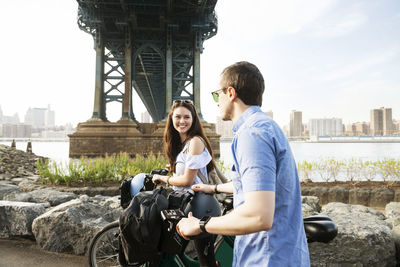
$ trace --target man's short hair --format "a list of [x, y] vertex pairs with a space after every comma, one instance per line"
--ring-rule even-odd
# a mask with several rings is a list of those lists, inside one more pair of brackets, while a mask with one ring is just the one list
[[246, 105], [253, 105], [262, 106], [262, 96], [265, 88], [263, 76], [257, 67], [253, 64], [245, 61], [241, 61], [227, 67], [223, 70], [221, 74], [223, 89], [225, 89], [229, 87], [233, 87], [235, 89], [238, 96]]

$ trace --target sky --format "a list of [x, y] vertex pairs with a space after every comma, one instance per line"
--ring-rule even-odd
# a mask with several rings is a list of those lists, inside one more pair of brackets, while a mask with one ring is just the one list
[[[266, 85], [262, 107], [264, 111], [272, 110], [274, 118], [281, 126], [288, 124], [291, 110], [303, 111], [303, 124], [312, 118], [342, 118], [345, 124], [360, 121], [370, 121], [370, 109], [385, 107], [392, 108], [393, 119], [400, 120], [400, 1], [395, 0], [225, 0], [219, 0], [216, 7], [218, 18], [218, 32], [216, 36], [204, 42], [204, 50], [201, 56], [201, 109], [206, 121], [215, 122], [215, 117], [219, 112], [209, 93], [217, 89], [221, 71], [228, 65], [244, 60], [256, 64], [263, 74]], [[92, 36], [78, 29], [77, 20], [78, 3], [73, 0], [20, 0], [3, 2], [0, 9], [1, 58], [0, 67], [0, 107], [4, 115], [11, 116], [17, 112], [22, 123], [28, 107], [46, 108], [49, 104], [56, 114], [56, 125], [75, 124], [88, 120], [93, 113], [95, 73], [95, 55]], [[121, 115], [121, 103], [107, 104], [107, 116], [110, 121], [117, 121]], [[135, 115], [138, 119], [145, 108], [135, 93], [133, 98]]]

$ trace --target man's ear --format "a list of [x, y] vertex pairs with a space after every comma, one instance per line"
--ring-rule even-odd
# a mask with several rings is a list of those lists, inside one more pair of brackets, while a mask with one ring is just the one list
[[233, 101], [237, 98], [237, 93], [235, 89], [235, 88], [232, 87], [228, 87], [227, 92], [227, 94], [230, 100]]

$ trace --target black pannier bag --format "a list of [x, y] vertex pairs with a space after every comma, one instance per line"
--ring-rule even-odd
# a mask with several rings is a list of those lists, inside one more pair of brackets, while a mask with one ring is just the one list
[[133, 176], [129, 177], [129, 178], [122, 181], [119, 190], [120, 188], [120, 195], [121, 207], [124, 209], [129, 205], [132, 199], [130, 192], [130, 185], [133, 178]]
[[169, 205], [167, 210], [162, 211], [161, 215], [163, 222], [161, 238], [160, 249], [161, 251], [173, 254], [179, 254], [183, 253], [188, 243], [188, 241], [183, 238], [178, 234], [176, 230], [176, 226], [180, 219], [186, 216], [183, 211], [187, 203], [191, 200], [193, 196], [190, 192], [184, 191], [173, 191], [168, 195], [168, 199]]
[[151, 192], [139, 192], [132, 200], [129, 206], [121, 213], [119, 222], [120, 232], [120, 239], [125, 259], [120, 259], [121, 264], [126, 261], [129, 264], [149, 262], [157, 261], [160, 255], [159, 247], [160, 243], [162, 221], [161, 218], [161, 211], [168, 208], [168, 201], [166, 191], [165, 189], [161, 187]]

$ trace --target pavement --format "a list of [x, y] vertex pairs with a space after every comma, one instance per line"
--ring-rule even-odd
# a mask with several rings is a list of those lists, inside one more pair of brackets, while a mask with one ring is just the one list
[[50, 252], [42, 249], [33, 240], [21, 238], [14, 238], [12, 239], [0, 239], [0, 267], [22, 267], [26, 266], [33, 267], [89, 267], [87, 256], [79, 256], [72, 254]]

